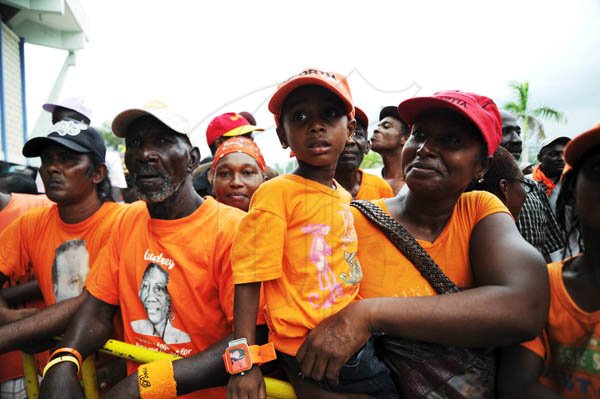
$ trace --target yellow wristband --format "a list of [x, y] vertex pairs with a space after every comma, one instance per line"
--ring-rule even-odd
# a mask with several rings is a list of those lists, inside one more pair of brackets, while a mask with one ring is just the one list
[[49, 369], [55, 365], [59, 363], [66, 362], [70, 362], [76, 365], [77, 369], [77, 372], [79, 375], [80, 367], [78, 360], [75, 356], [69, 355], [65, 355], [63, 356], [57, 357], [49, 361], [45, 367], [44, 366], [42, 377], [45, 377], [46, 374]]
[[175, 382], [172, 360], [164, 359], [154, 362], [140, 365], [138, 368], [138, 385], [141, 399], [168, 399], [177, 397], [176, 380]]

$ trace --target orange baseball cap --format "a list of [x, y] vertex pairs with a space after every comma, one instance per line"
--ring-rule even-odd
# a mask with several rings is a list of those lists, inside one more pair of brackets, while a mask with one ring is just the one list
[[366, 114], [363, 110], [358, 107], [355, 106], [355, 115], [357, 122], [358, 123], [362, 125], [366, 128], [368, 128], [369, 124], [368, 116]]
[[275, 117], [276, 125], [280, 124], [281, 109], [286, 98], [292, 91], [299, 87], [307, 85], [314, 85], [321, 86], [331, 91], [340, 98], [346, 107], [349, 118], [354, 118], [355, 112], [350, 89], [346, 77], [338, 73], [316, 69], [306, 69], [298, 74], [291, 77], [279, 85], [277, 90], [270, 100], [268, 106], [269, 111], [273, 113]]
[[264, 129], [251, 124], [240, 114], [232, 112], [228, 112], [215, 117], [209, 124], [206, 131], [206, 136], [207, 144], [210, 145], [218, 138], [223, 136], [228, 137], [238, 136], [255, 131], [264, 131]]
[[570, 141], [565, 148], [564, 153], [564, 157], [567, 164], [572, 167], [576, 165], [590, 148], [600, 145], [600, 124], [597, 124], [595, 127], [577, 136]]

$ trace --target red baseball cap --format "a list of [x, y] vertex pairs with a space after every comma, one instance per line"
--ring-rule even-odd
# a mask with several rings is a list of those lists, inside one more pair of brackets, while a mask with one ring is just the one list
[[268, 106], [269, 111], [273, 113], [275, 117], [276, 125], [280, 124], [281, 109], [286, 98], [292, 91], [299, 87], [307, 85], [314, 85], [321, 86], [331, 91], [342, 100], [346, 108], [349, 117], [354, 119], [354, 107], [350, 89], [346, 77], [338, 73], [316, 69], [306, 69], [298, 74], [291, 77], [279, 85], [277, 90], [270, 100]]
[[355, 117], [357, 121], [357, 123], [362, 125], [366, 128], [368, 128], [369, 124], [369, 122], [368, 118], [366, 114], [363, 110], [358, 107], [355, 106]]
[[467, 118], [474, 123], [481, 133], [487, 145], [488, 155], [491, 156], [495, 151], [501, 142], [502, 134], [501, 116], [496, 105], [492, 99], [473, 93], [464, 92], [456, 90], [438, 92], [428, 97], [417, 97], [406, 100], [399, 104], [398, 111], [403, 121], [411, 126], [422, 112], [432, 109], [448, 109], [457, 112]]
[[206, 139], [209, 146], [218, 138], [224, 136], [229, 137], [238, 136], [255, 131], [264, 131], [264, 129], [250, 124], [242, 115], [232, 112], [225, 113], [214, 118], [209, 124], [206, 131]]
[[597, 124], [596, 126], [572, 139], [567, 145], [564, 151], [564, 157], [567, 164], [572, 167], [576, 165], [590, 148], [600, 145], [600, 124]]

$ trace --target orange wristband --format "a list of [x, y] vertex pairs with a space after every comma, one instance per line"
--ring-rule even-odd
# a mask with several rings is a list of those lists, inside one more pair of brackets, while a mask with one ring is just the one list
[[62, 353], [68, 353], [74, 356], [78, 360], [79, 364], [78, 370], [79, 369], [80, 369], [83, 362], [83, 360], [82, 356], [79, 351], [73, 348], [67, 347], [62, 347], [64, 348], [59, 348], [54, 351], [51, 355], [49, 359], [52, 359], [56, 356], [61, 354]]
[[165, 359], [141, 365], [138, 368], [138, 386], [141, 399], [168, 399], [177, 397], [176, 380], [175, 382], [172, 360]]

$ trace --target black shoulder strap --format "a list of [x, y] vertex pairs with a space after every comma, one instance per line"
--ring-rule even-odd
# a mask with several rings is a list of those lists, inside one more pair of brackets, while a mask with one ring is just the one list
[[431, 257], [415, 239], [405, 228], [376, 205], [368, 201], [362, 200], [355, 200], [350, 204], [360, 211], [368, 219], [375, 225], [380, 228], [384, 234], [394, 245], [417, 269], [420, 273], [431, 285], [436, 290], [438, 294], [442, 294], [461, 291], [452, 280], [448, 278]]

